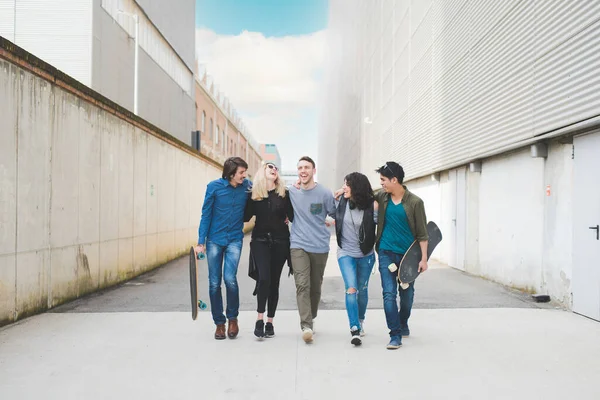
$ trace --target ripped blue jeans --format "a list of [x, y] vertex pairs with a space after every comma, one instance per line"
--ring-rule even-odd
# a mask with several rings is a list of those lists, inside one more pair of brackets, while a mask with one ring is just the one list
[[357, 258], [349, 256], [339, 257], [338, 262], [345, 286], [345, 302], [351, 331], [354, 328], [361, 329], [360, 321], [364, 320], [368, 302], [368, 286], [369, 280], [375, 261], [375, 255], [371, 254], [365, 257]]

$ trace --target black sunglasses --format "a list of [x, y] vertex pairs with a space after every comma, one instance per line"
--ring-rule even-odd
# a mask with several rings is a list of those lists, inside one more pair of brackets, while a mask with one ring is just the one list
[[386, 163], [383, 168], [385, 169], [386, 168], [391, 172], [394, 177], [398, 176], [396, 174], [390, 166], [389, 167], [387, 163]]

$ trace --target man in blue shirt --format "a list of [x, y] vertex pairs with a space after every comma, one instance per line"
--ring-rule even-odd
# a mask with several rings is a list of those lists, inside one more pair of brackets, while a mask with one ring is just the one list
[[[246, 178], [246, 173], [248, 165], [244, 160], [238, 157], [232, 157], [225, 161], [223, 169], [222, 178], [213, 181], [208, 184], [205, 196], [199, 230], [198, 244], [196, 249], [197, 254], [206, 252], [209, 272], [209, 295], [213, 320], [216, 326], [215, 339], [220, 340], [225, 339], [225, 323], [228, 319], [227, 336], [231, 339], [236, 338], [239, 332], [237, 319], [239, 312], [239, 290], [237, 280], [237, 271], [241, 253], [244, 234], [243, 230], [244, 212], [251, 184]], [[225, 282], [227, 298], [226, 317], [223, 313], [223, 301], [221, 287], [221, 280]]]
[[[405, 288], [398, 286], [397, 277], [397, 272], [391, 272], [388, 267], [393, 263], [397, 267], [408, 249], [416, 239], [419, 243], [423, 255], [419, 265], [419, 272], [424, 272], [428, 269], [427, 258], [428, 235], [426, 226], [427, 222], [423, 201], [419, 197], [412, 193], [403, 185], [404, 175], [404, 170], [398, 163], [390, 161], [376, 170], [380, 175], [382, 189], [374, 193], [378, 208], [378, 222], [376, 243], [379, 259], [379, 267], [383, 289], [384, 309], [389, 330], [390, 340], [387, 349], [398, 349], [402, 343], [402, 336], [410, 336], [408, 321], [411, 313], [414, 295], [414, 281]], [[398, 291], [400, 298], [400, 311], [397, 303]]]

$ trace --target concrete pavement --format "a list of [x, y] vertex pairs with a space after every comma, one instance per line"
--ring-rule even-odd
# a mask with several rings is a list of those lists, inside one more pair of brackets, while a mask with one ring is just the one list
[[384, 349], [387, 339], [383, 311], [369, 312], [364, 346], [357, 348], [350, 346], [345, 311], [324, 310], [317, 319], [315, 342], [308, 346], [300, 340], [295, 311], [282, 311], [277, 318], [275, 338], [258, 342], [251, 334], [254, 312], [243, 312], [240, 317], [242, 332], [237, 340], [214, 341], [209, 313], [203, 313], [195, 323], [185, 312], [129, 313], [44, 314], [0, 331], [0, 386], [3, 399], [188, 399], [336, 399], [340, 398], [465, 399], [598, 399], [600, 394], [597, 378], [600, 374], [600, 324], [564, 311], [537, 309], [428, 309], [415, 311], [411, 326], [414, 336], [404, 339], [404, 346], [395, 352]]
[[292, 278], [282, 277], [282, 297], [275, 323], [276, 337], [262, 341], [253, 338], [255, 298], [250, 294], [254, 284], [247, 276], [247, 251], [245, 247], [239, 274], [242, 309], [239, 319], [241, 332], [237, 340], [214, 341], [210, 313], [201, 312], [197, 321], [192, 321], [189, 310], [187, 260], [183, 258], [120, 286], [79, 300], [0, 330], [0, 399], [190, 399], [336, 399], [340, 398], [465, 399], [598, 399], [600, 394], [597, 378], [600, 374], [600, 324], [548, 304], [536, 304], [526, 295], [435, 263], [418, 281], [411, 327], [412, 335], [398, 351], [385, 350], [388, 337], [381, 299], [380, 279], [377, 272], [372, 276], [364, 345], [355, 349], [351, 344], [343, 298], [343, 284], [332, 251], [323, 287], [323, 302], [316, 324], [315, 343], [308, 345], [301, 341]]

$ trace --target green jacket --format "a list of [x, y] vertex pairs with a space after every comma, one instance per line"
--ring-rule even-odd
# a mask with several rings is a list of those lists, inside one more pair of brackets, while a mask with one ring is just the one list
[[[406, 191], [403, 197], [402, 201], [407, 217], [410, 229], [413, 235], [417, 241], [428, 241], [427, 224], [427, 219], [423, 200], [411, 192], [403, 185]], [[374, 197], [378, 204], [378, 217], [376, 243], [376, 247], [378, 250], [385, 224], [385, 218], [388, 201], [390, 198], [390, 194], [385, 192], [383, 189], [379, 189], [374, 192]]]

